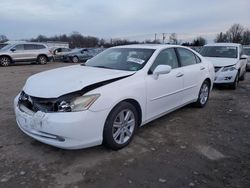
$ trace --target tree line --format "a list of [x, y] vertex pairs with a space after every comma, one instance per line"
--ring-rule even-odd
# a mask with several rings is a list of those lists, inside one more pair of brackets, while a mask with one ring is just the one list
[[[69, 35], [64, 34], [62, 35], [56, 35], [51, 37], [47, 37], [43, 35], [40, 35], [35, 38], [30, 39], [27, 41], [36, 42], [41, 42], [56, 41], [65, 42], [69, 43], [70, 48], [74, 48], [79, 47], [77, 48], [92, 47], [105, 47], [105, 48], [114, 46], [123, 45], [133, 44], [148, 43], [159, 44], [166, 40], [164, 37], [162, 42], [158, 39], [152, 40], [146, 40], [143, 42], [141, 42], [134, 40], [133, 41], [124, 39], [112, 39], [108, 41], [97, 37], [91, 36], [84, 36], [78, 32], [74, 32]], [[250, 30], [246, 28], [239, 24], [233, 24], [225, 33], [221, 32], [216, 35], [215, 42], [229, 42], [240, 43], [246, 45], [250, 45]], [[205, 38], [200, 36], [192, 40], [192, 42], [186, 42], [182, 43], [178, 38], [176, 33], [171, 33], [168, 39], [167, 44], [180, 44], [186, 46], [204, 46], [207, 42]], [[0, 35], [0, 42], [4, 42], [9, 41], [5, 35]]]

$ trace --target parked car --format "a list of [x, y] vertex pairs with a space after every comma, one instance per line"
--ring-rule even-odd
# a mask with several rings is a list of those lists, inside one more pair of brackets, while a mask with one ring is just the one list
[[0, 49], [9, 44], [6, 43], [0, 43]]
[[36, 61], [40, 64], [45, 64], [52, 59], [52, 54], [49, 50], [47, 46], [45, 44], [37, 43], [30, 43], [26, 42], [28, 43], [9, 44], [4, 47], [0, 50], [0, 65], [4, 66], [8, 66], [13, 63], [24, 62], [32, 62]]
[[245, 46], [247, 47], [243, 47], [244, 51], [244, 54], [248, 56], [247, 61], [246, 69], [249, 71], [250, 69], [250, 46]]
[[95, 56], [96, 54], [94, 49], [81, 48], [79, 49], [75, 49], [68, 53], [63, 55], [62, 60], [62, 61], [67, 62], [71, 62], [75, 63], [84, 62], [91, 58]]
[[245, 76], [246, 68], [246, 60], [247, 56], [243, 54], [243, 49], [241, 44], [231, 43], [216, 43], [214, 44], [209, 44], [204, 46], [201, 50], [200, 54], [207, 58], [210, 61], [214, 64], [215, 70], [215, 79], [214, 83], [217, 84], [225, 84], [229, 85], [232, 89], [236, 89], [238, 84], [239, 80], [244, 80]]
[[191, 49], [175, 45], [128, 45], [108, 49], [91, 59], [84, 64], [65, 67], [47, 71], [33, 75], [27, 80], [23, 89], [14, 100], [14, 104], [17, 123], [21, 130], [28, 135], [40, 141], [60, 148], [71, 149], [84, 148], [97, 145], [104, 143], [107, 146], [115, 150], [125, 147], [132, 140], [137, 128], [176, 109], [192, 103], [199, 107], [204, 107], [209, 99], [209, 94], [213, 86], [214, 74], [214, 66], [199, 54]]
[[62, 60], [63, 56], [71, 52], [73, 50], [69, 48], [59, 47], [61, 48], [56, 47], [58, 48], [53, 48], [52, 50], [53, 54], [53, 58], [55, 61], [60, 60], [58, 61]]

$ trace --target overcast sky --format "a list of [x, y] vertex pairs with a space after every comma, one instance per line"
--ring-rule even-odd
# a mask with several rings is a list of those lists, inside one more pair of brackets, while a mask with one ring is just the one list
[[233, 23], [238, 23], [250, 29], [250, 0], [167, 0], [90, 0], [86, 1], [82, 0], [0, 0], [0, 34], [5, 34], [10, 40], [25, 39], [35, 37], [40, 34], [50, 36], [61, 34], [69, 34], [73, 31], [77, 31], [84, 35], [88, 35], [106, 38], [117, 37], [132, 39], [147, 37], [153, 37], [155, 33], [169, 33], [176, 32], [179, 38], [183, 39], [200, 35], [210, 39], [214, 37], [216, 33], [227, 30]]

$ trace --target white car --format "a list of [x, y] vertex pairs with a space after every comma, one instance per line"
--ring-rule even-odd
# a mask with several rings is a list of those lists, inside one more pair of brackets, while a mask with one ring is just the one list
[[246, 69], [246, 60], [247, 56], [243, 54], [243, 49], [241, 44], [231, 43], [213, 43], [215, 44], [210, 44], [206, 45], [201, 49], [200, 54], [207, 58], [212, 63], [214, 64], [216, 74], [214, 83], [217, 84], [229, 84], [232, 89], [236, 89], [238, 84], [239, 80], [244, 80]]
[[124, 147], [130, 142], [134, 135], [137, 128], [161, 116], [190, 103], [195, 103], [198, 107], [203, 107], [206, 103], [213, 85], [214, 75], [214, 69], [213, 65], [200, 55], [191, 49], [179, 46], [169, 45], [127, 45], [108, 49], [101, 53], [84, 64], [65, 67], [39, 73], [28, 78], [22, 92], [15, 97], [14, 105], [17, 123], [22, 131], [35, 139], [47, 144], [66, 149], [76, 149], [99, 145], [103, 143], [108, 147], [116, 150]]
[[243, 47], [244, 51], [244, 54], [248, 56], [247, 61], [246, 69], [249, 71], [250, 71], [250, 46], [245, 46], [247, 47]]

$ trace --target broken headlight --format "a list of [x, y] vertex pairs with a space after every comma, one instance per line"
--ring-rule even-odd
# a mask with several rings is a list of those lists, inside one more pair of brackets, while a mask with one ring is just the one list
[[222, 71], [222, 72], [233, 71], [236, 69], [234, 65], [232, 66], [228, 66], [223, 68]]
[[99, 98], [100, 94], [91, 94], [93, 95], [88, 95], [76, 97], [67, 102], [68, 101], [61, 101], [58, 107], [58, 111], [61, 112], [74, 112], [83, 111], [89, 109], [90, 106]]

